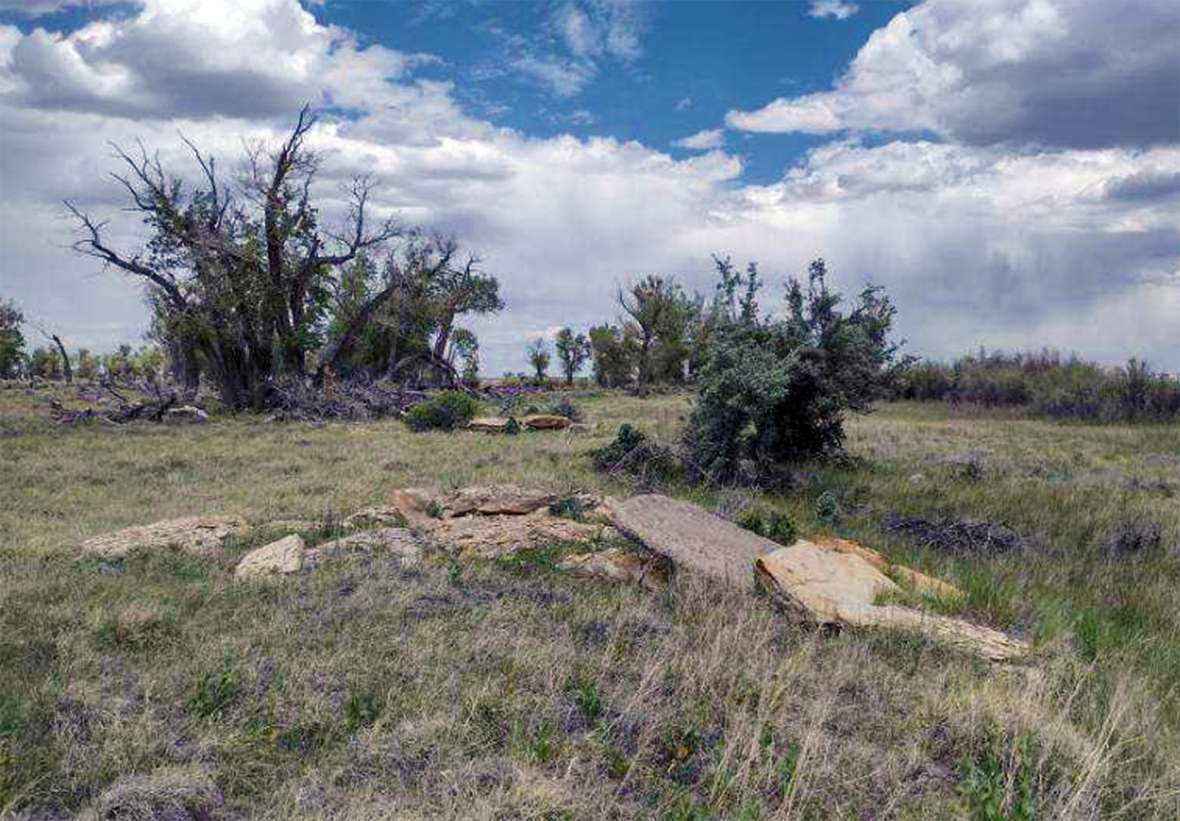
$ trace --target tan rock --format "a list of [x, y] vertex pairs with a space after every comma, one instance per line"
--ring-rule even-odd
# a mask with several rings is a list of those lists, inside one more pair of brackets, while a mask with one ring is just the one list
[[320, 544], [304, 551], [304, 566], [314, 566], [329, 558], [352, 552], [370, 552], [375, 551], [388, 552], [397, 556], [403, 566], [414, 566], [422, 561], [422, 548], [419, 541], [410, 530], [403, 528], [378, 528], [370, 530], [366, 530]]
[[506, 432], [509, 424], [509, 419], [498, 417], [477, 417], [468, 422], [467, 429], [478, 432], [501, 433]]
[[487, 515], [525, 515], [549, 506], [560, 497], [550, 491], [522, 488], [513, 484], [496, 484], [459, 489], [438, 500], [444, 518], [462, 517], [474, 514]]
[[655, 559], [641, 557], [635, 553], [619, 548], [608, 548], [607, 550], [570, 556], [556, 565], [559, 568], [580, 577], [601, 578], [616, 581], [639, 583], [652, 590], [662, 590], [667, 584], [667, 577]]
[[522, 427], [531, 430], [549, 430], [564, 429], [572, 426], [572, 421], [566, 417], [552, 414], [532, 414], [521, 417], [518, 421]]
[[130, 527], [116, 532], [90, 538], [81, 543], [81, 549], [84, 553], [108, 558], [123, 557], [136, 548], [161, 548], [174, 546], [194, 555], [211, 556], [220, 553], [228, 539], [247, 530], [248, 526], [243, 517], [219, 515], [215, 516], [192, 516], [156, 522], [148, 525]]
[[553, 516], [545, 508], [526, 515], [478, 515], [431, 520], [423, 524], [422, 530], [440, 547], [463, 558], [495, 558], [524, 549], [542, 547], [556, 542], [589, 541], [611, 537], [612, 529], [599, 524], [580, 522]]
[[398, 505], [385, 505], [365, 508], [355, 512], [344, 519], [343, 524], [345, 528], [351, 529], [376, 526], [395, 527], [400, 527], [406, 524], [408, 517]]
[[292, 519], [279, 519], [265, 522], [258, 526], [274, 531], [297, 532], [303, 532], [317, 530], [323, 526], [323, 521]]
[[873, 603], [881, 593], [899, 592], [900, 588], [858, 552], [834, 550], [806, 541], [800, 541], [757, 558], [756, 565], [762, 586], [778, 601], [805, 620], [817, 624], [889, 628], [920, 632], [972, 653], [993, 660], [1010, 660], [1027, 655], [1031, 649], [1027, 643], [1012, 638], [1001, 632], [957, 619], [927, 613], [911, 608], [893, 605], [880, 606]]
[[234, 572], [235, 579], [255, 578], [272, 574], [287, 574], [297, 572], [302, 568], [305, 548], [303, 539], [297, 535], [291, 535], [254, 550], [244, 556], [238, 564]]
[[813, 540], [815, 545], [830, 551], [852, 553], [859, 556], [881, 572], [901, 581], [903, 585], [918, 593], [951, 599], [960, 597], [964, 594], [956, 587], [942, 580], [927, 575], [908, 567], [892, 563], [881, 553], [851, 540], [845, 540], [833, 537], [820, 537]]
[[209, 421], [209, 415], [203, 410], [194, 406], [186, 405], [169, 409], [164, 416], [164, 422], [171, 424], [201, 424]]
[[780, 545], [718, 517], [693, 504], [654, 494], [647, 494], [620, 501], [609, 499], [611, 521], [619, 531], [653, 551], [670, 559], [677, 568], [699, 573], [735, 586], [751, 590], [755, 588], [754, 562], [760, 556], [778, 549]]

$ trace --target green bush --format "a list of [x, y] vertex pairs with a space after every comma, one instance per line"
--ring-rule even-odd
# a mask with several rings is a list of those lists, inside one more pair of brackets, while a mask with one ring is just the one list
[[1102, 422], [1168, 422], [1180, 417], [1180, 378], [1152, 371], [1143, 361], [1131, 359], [1121, 368], [1107, 368], [1072, 355], [1064, 358], [1059, 352], [1047, 349], [1039, 352], [1006, 353], [981, 351], [976, 355], [962, 357], [949, 364], [926, 361], [909, 365], [897, 379], [895, 398], [923, 401], [945, 401], [995, 407], [1025, 408], [1034, 414], [1056, 419]]
[[406, 415], [406, 423], [411, 430], [417, 432], [429, 430], [450, 430], [464, 426], [472, 420], [478, 411], [480, 405], [475, 399], [460, 391], [444, 391], [432, 399], [414, 406]]
[[[806, 288], [793, 278], [788, 282], [786, 318], [782, 319], [761, 318], [755, 297], [760, 285], [754, 265], [745, 280], [724, 261], [717, 262], [722, 279], [716, 302], [720, 305], [700, 378], [700, 395], [689, 421], [686, 439], [693, 468], [711, 481], [741, 476], [743, 459], [765, 467], [801, 460], [834, 455], [842, 450], [844, 413], [869, 411], [873, 402], [886, 395], [895, 367], [896, 346], [887, 341], [896, 309], [879, 288], [866, 287], [847, 312], [840, 310], [841, 296], [826, 287], [826, 268], [822, 259], [811, 263]], [[733, 300], [735, 289], [745, 283], [739, 311]]]
[[763, 511], [757, 508], [752, 508], [742, 513], [735, 522], [743, 528], [783, 545], [791, 545], [797, 540], [797, 528], [789, 515], [778, 511]]

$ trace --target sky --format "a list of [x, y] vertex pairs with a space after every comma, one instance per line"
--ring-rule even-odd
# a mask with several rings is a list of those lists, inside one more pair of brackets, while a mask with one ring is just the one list
[[529, 339], [616, 318], [616, 288], [649, 273], [673, 275], [690, 290], [713, 291], [712, 254], [760, 262], [767, 308], [780, 302], [783, 281], [822, 255], [840, 290], [883, 284], [898, 306], [896, 328], [909, 353], [943, 359], [974, 350], [1054, 347], [1113, 365], [1135, 354], [1164, 369], [1180, 372], [1180, 10], [1174, 0], [987, 0], [732, 2], [392, 0], [0, 0], [0, 293], [73, 346], [102, 350], [141, 340], [147, 316], [139, 283], [69, 250], [76, 231], [61, 202], [67, 198], [108, 223], [110, 238], [130, 250], [144, 234], [108, 173], [116, 168], [110, 145], [143, 142], [179, 177], [196, 178], [182, 134], [234, 169], [247, 142], [280, 140], [306, 101], [322, 113], [308, 144], [324, 157], [316, 192], [326, 222], [344, 218], [346, 181], [361, 173], [375, 178], [374, 208], [407, 224], [455, 234], [501, 282], [506, 311], [465, 323], [479, 334], [485, 374], [524, 370]]

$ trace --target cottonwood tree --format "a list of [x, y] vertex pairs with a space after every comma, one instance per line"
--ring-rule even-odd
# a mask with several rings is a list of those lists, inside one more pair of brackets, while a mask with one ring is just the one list
[[584, 334], [580, 333], [575, 334], [570, 327], [562, 327], [555, 337], [555, 349], [562, 371], [565, 376], [567, 385], [572, 385], [575, 376], [581, 369], [591, 354], [591, 344]]
[[9, 378], [17, 376], [24, 360], [24, 348], [25, 342], [21, 329], [24, 318], [22, 313], [13, 301], [0, 301], [0, 377]]
[[593, 375], [597, 384], [603, 387], [619, 387], [627, 384], [632, 380], [635, 343], [633, 337], [627, 335], [618, 327], [608, 323], [590, 327], [589, 334], [591, 349]]
[[[82, 234], [74, 249], [146, 282], [162, 328], [176, 343], [176, 354], [186, 360], [191, 372], [203, 365], [217, 386], [223, 403], [231, 409], [265, 406], [270, 385], [277, 377], [305, 377], [308, 355], [317, 345], [333, 283], [339, 279], [340, 270], [364, 251], [376, 251], [404, 232], [390, 219], [372, 223], [369, 202], [371, 183], [365, 176], [354, 179], [348, 191], [350, 205], [343, 227], [336, 232], [323, 228], [311, 192], [320, 161], [305, 142], [317, 118], [304, 106], [288, 138], [274, 151], [257, 145], [247, 150], [245, 180], [231, 185], [220, 176], [214, 159], [184, 138], [203, 180], [191, 188], [165, 170], [157, 154], [151, 156], [141, 143], [135, 155], [112, 146], [125, 171], [112, 175], [129, 195], [130, 209], [140, 213], [152, 234], [144, 247], [128, 251], [116, 248], [106, 239], [105, 225], [67, 201]], [[367, 305], [357, 312], [357, 322], [365, 322], [378, 305]], [[378, 304], [390, 295], [385, 289], [371, 298]], [[352, 337], [357, 330], [349, 327], [341, 336]]]
[[[685, 320], [688, 301], [680, 286], [672, 278], [651, 275], [628, 287], [618, 289], [617, 299], [638, 342], [636, 369], [636, 388], [640, 396], [646, 395], [649, 385], [657, 374], [653, 370], [653, 348], [660, 339], [669, 344], [677, 342]], [[669, 370], [669, 363], [664, 363], [663, 370]], [[685, 350], [679, 361], [684, 362]]]
[[545, 379], [547, 370], [550, 364], [551, 358], [548, 344], [543, 337], [538, 337], [528, 345], [526, 351], [530, 365], [534, 370], [536, 380], [542, 383]]
[[461, 254], [456, 239], [439, 235], [424, 237], [412, 232], [377, 265], [366, 255], [361, 255], [345, 270], [337, 288], [328, 341], [321, 361], [338, 373], [362, 372], [399, 381], [425, 370], [438, 384], [455, 385], [458, 379], [454, 364], [456, 356], [463, 356], [466, 364], [479, 346], [471, 332], [454, 324], [461, 316], [499, 311], [503, 306], [497, 278], [480, 270], [478, 256]]

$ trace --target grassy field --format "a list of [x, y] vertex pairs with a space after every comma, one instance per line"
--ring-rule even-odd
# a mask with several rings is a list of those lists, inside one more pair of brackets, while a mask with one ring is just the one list
[[[40, 419], [45, 398], [0, 391], [0, 815], [39, 818], [142, 808], [146, 818], [173, 804], [195, 817], [776, 818], [1176, 818], [1180, 806], [1180, 427], [1074, 427], [1026, 419], [956, 416], [943, 405], [892, 405], [850, 423], [848, 464], [799, 466], [794, 489], [779, 495], [674, 487], [665, 490], [727, 513], [752, 502], [789, 512], [804, 535], [836, 531], [953, 581], [968, 593], [955, 612], [1032, 638], [1037, 657], [1018, 668], [987, 664], [915, 638], [869, 630], [827, 634], [800, 627], [760, 598], [678, 581], [667, 594], [567, 577], [553, 567], [566, 544], [495, 562], [459, 564], [436, 554], [412, 571], [380, 556], [352, 558], [266, 584], [234, 584], [228, 571], [239, 556], [268, 537], [265, 531], [234, 545], [221, 561], [142, 551], [120, 562], [78, 559], [83, 537], [187, 513], [238, 513], [257, 523], [280, 518], [336, 519], [400, 486], [508, 481], [557, 489], [623, 493], [635, 489], [595, 474], [586, 453], [628, 421], [665, 440], [676, 436], [691, 403], [687, 396], [586, 395], [578, 401], [599, 432], [492, 437], [463, 432], [412, 434], [396, 421], [357, 425], [275, 425], [245, 416], [189, 428], [92, 426], [65, 430]], [[897, 514], [945, 529], [958, 520], [1003, 524], [1020, 539], [1007, 550], [956, 551], [883, 528]]]

